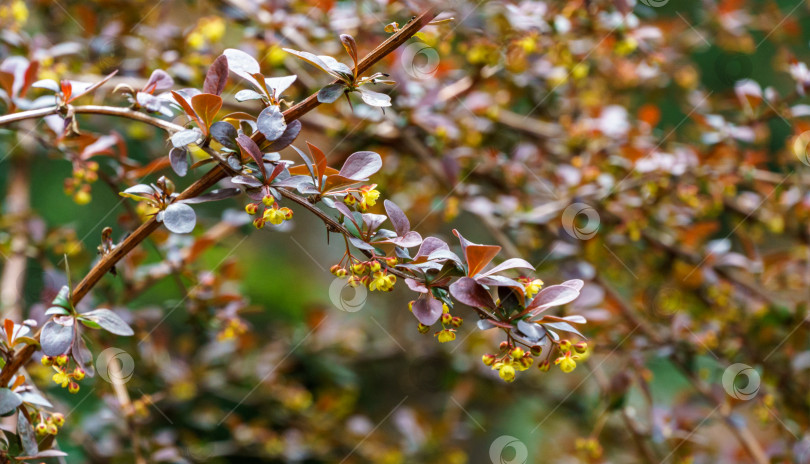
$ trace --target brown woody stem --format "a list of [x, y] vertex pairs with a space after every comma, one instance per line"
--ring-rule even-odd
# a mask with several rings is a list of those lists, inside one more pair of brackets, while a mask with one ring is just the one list
[[[157, 229], [160, 224], [152, 217], [140, 226], [109, 253], [102, 257], [75, 288], [72, 295], [72, 304], [77, 304], [113, 267], [119, 261]], [[358, 75], [360, 75], [404, 43], [423, 27], [436, 17], [438, 11], [434, 8], [429, 8], [373, 50], [358, 63]], [[105, 114], [139, 120], [169, 130], [179, 130], [183, 127], [129, 109], [98, 106], [81, 106], [73, 108], [75, 113]], [[185, 199], [198, 196], [227, 176], [228, 172], [218, 164], [181, 193], [177, 199]], [[0, 373], [0, 386], [7, 385], [15, 373], [29, 360], [36, 350], [35, 345], [27, 345], [9, 359]], [[284, 112], [284, 118], [287, 123], [298, 119], [319, 105], [316, 93]], [[40, 110], [33, 110], [0, 117], [0, 126], [21, 120], [44, 117], [58, 112], [59, 108], [48, 108]], [[302, 203], [295, 199], [299, 196], [285, 191], [284, 196], [306, 207], [325, 221], [335, 221], [302, 199]], [[258, 143], [263, 142], [263, 137], [257, 131], [253, 139]], [[394, 275], [407, 276], [395, 270]]]

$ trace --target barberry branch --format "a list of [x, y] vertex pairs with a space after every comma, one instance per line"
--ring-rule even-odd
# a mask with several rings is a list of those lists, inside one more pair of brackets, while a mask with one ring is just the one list
[[[77, 305], [101, 279], [124, 257], [156, 230], [160, 225], [153, 216], [134, 231], [108, 254], [102, 257], [74, 289], [72, 295], [72, 304]], [[436, 17], [438, 10], [430, 7], [365, 56], [357, 65], [357, 75], [361, 74], [402, 45], [417, 32]], [[230, 172], [221, 165], [217, 165], [181, 193], [177, 200], [192, 198], [201, 194], [227, 176]], [[162, 124], [170, 124], [177, 127], [170, 130], [179, 130], [183, 127], [128, 109], [95, 106], [74, 108], [74, 112], [82, 108], [93, 108], [83, 112], [127, 117], [155, 125]], [[32, 356], [36, 350], [36, 345], [28, 345], [10, 357], [0, 373], [0, 386], [6, 386], [13, 376]], [[287, 124], [298, 119], [319, 105], [316, 92], [283, 113]], [[59, 112], [58, 108], [28, 111], [0, 117], [0, 125], [27, 119], [44, 117]], [[335, 222], [344, 232], [349, 233], [341, 225], [307, 202], [291, 192], [285, 192], [284, 196], [308, 209], [325, 221]], [[265, 139], [258, 131], [252, 138], [259, 144]]]

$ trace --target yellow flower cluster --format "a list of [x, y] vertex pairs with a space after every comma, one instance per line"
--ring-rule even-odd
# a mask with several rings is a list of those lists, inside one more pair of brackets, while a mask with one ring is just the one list
[[74, 202], [80, 205], [88, 204], [91, 200], [91, 184], [97, 181], [99, 165], [94, 161], [90, 161], [81, 165], [74, 165], [73, 172], [73, 177], [64, 179], [64, 190], [66, 194], [73, 197]]
[[[256, 218], [253, 222], [254, 226], [258, 229], [262, 229], [267, 222], [276, 225], [281, 225], [284, 221], [292, 219], [293, 215], [292, 210], [286, 207], [279, 207], [273, 196], [269, 194], [263, 197], [261, 204], [265, 207], [261, 217]], [[255, 215], [259, 212], [260, 203], [248, 203], [245, 208], [246, 212], [251, 215]]]
[[524, 284], [524, 293], [527, 298], [533, 298], [542, 288], [544, 284], [543, 280], [537, 279], [532, 280], [528, 278], [524, 278], [519, 280]]
[[482, 358], [483, 363], [494, 370], [498, 370], [499, 375], [505, 382], [511, 382], [515, 380], [517, 371], [526, 371], [533, 363], [532, 352], [526, 351], [519, 347], [513, 347], [505, 342], [501, 344], [501, 350], [507, 352], [499, 359], [495, 355], [489, 354], [485, 354]]
[[42, 357], [41, 362], [43, 365], [52, 367], [57, 372], [52, 376], [52, 380], [63, 388], [67, 388], [70, 393], [74, 394], [78, 392], [80, 387], [76, 381], [80, 381], [84, 378], [86, 373], [81, 367], [77, 366], [71, 371], [68, 367], [69, 359], [67, 355], [63, 354], [55, 357], [47, 356]]
[[51, 435], [55, 435], [58, 433], [58, 429], [64, 425], [65, 421], [64, 415], [60, 413], [55, 413], [46, 419], [43, 418], [41, 414], [35, 413], [32, 416], [32, 420], [39, 420], [38, 424], [35, 427], [36, 432], [40, 435], [50, 434]]
[[247, 332], [247, 324], [239, 318], [235, 317], [228, 320], [227, 323], [223, 328], [217, 335], [217, 340], [222, 341], [231, 339], [242, 335]]
[[380, 196], [380, 192], [376, 188], [377, 184], [373, 184], [371, 185], [363, 186], [354, 192], [360, 197], [356, 197], [354, 193], [350, 192], [344, 198], [344, 203], [350, 206], [357, 204], [360, 211], [367, 211], [368, 207], [376, 205], [376, 203]]
[[[358, 261], [348, 267], [352, 275], [349, 277], [348, 284], [353, 287], [357, 287], [361, 285], [368, 287], [372, 291], [376, 290], [388, 292], [392, 290], [397, 280], [395, 275], [389, 274], [387, 269], [383, 269], [381, 262], [385, 262], [387, 266], [392, 267], [396, 265], [399, 260], [395, 257], [377, 257], [368, 261]], [[340, 264], [336, 264], [330, 269], [333, 274], [340, 278], [344, 278], [348, 276], [349, 271]]]
[[224, 20], [217, 16], [202, 17], [193, 31], [187, 36], [186, 40], [189, 46], [197, 50], [203, 49], [207, 44], [211, 44], [219, 42], [226, 32], [226, 24]]

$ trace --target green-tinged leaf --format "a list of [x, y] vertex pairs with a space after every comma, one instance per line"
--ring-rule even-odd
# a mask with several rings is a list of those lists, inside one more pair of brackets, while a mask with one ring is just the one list
[[51, 306], [45, 313], [46, 316], [59, 315], [65, 315], [69, 314], [69, 311], [63, 307], [59, 306]]
[[[315, 66], [333, 76], [344, 81], [349, 82], [345, 77], [331, 68], [329, 64], [322, 59], [322, 56], [318, 56], [308, 52], [295, 50], [284, 48], [283, 50]], [[332, 61], [336, 61], [333, 57]]]
[[[51, 303], [56, 306], [60, 306], [67, 309], [71, 309], [72, 305], [70, 301], [70, 288], [66, 285], [61, 288], [59, 292], [55, 298]], [[131, 189], [128, 189], [124, 192], [127, 192]]]
[[26, 336], [21, 336], [14, 339], [14, 346], [18, 345], [19, 344], [23, 344], [37, 346], [39, 345], [39, 342], [34, 338]]
[[134, 332], [129, 325], [125, 322], [115, 313], [108, 309], [101, 308], [81, 314], [83, 319], [95, 322], [105, 330], [111, 333], [122, 336], [130, 336], [134, 334]]
[[196, 224], [196, 214], [191, 207], [183, 203], [171, 203], [163, 212], [162, 221], [171, 232], [181, 234], [190, 233], [194, 228]]
[[320, 103], [332, 103], [339, 99], [345, 91], [347, 87], [345, 84], [339, 83], [331, 84], [324, 87], [317, 93], [317, 98]]
[[67, 352], [73, 340], [74, 334], [74, 328], [71, 318], [70, 323], [66, 324], [59, 323], [55, 321], [49, 321], [43, 326], [40, 338], [40, 342], [43, 353], [49, 356], [57, 356]]
[[0, 416], [7, 416], [12, 413], [22, 404], [23, 400], [21, 396], [8, 388], [0, 388]]

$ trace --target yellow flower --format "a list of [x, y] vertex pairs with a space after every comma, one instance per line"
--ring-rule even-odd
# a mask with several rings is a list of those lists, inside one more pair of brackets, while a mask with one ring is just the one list
[[499, 368], [499, 375], [504, 381], [509, 382], [513, 382], [515, 378], [516, 372], [513, 366], [509, 363], [497, 363], [501, 364]]
[[544, 284], [543, 280], [537, 279], [533, 279], [535, 280], [530, 281], [525, 284], [525, 290], [524, 292], [527, 298], [533, 298], [542, 288]]
[[375, 189], [376, 184], [361, 187], [360, 192], [362, 198], [360, 203], [361, 209], [365, 210], [368, 206], [373, 206], [376, 204], [376, 200], [380, 198], [380, 192]]
[[370, 290], [388, 291], [392, 290], [394, 285], [396, 281], [396, 276], [392, 275], [388, 275], [385, 271], [374, 272], [369, 287]]
[[559, 365], [561, 370], [566, 373], [570, 373], [576, 368], [576, 364], [575, 360], [580, 359], [580, 355], [572, 355], [570, 351], [567, 351], [564, 356], [560, 357], [555, 360], [555, 365]]
[[275, 225], [279, 225], [286, 220], [292, 217], [292, 212], [287, 208], [283, 208], [279, 209], [275, 208], [266, 208], [263, 214], [263, 219], [268, 222]]
[[440, 343], [444, 343], [449, 342], [455, 340], [456, 336], [455, 331], [448, 329], [440, 330], [436, 335]]
[[70, 380], [70, 376], [64, 371], [60, 370], [56, 367], [54, 367], [57, 373], [53, 375], [52, 380], [57, 384], [64, 388], [69, 384]]

